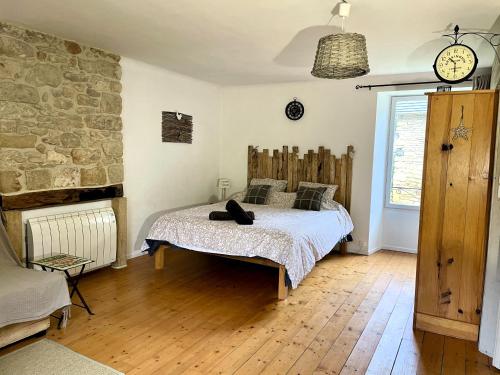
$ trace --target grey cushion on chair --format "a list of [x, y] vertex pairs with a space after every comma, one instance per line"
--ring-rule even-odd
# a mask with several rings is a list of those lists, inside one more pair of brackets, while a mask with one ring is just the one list
[[298, 189], [296, 198], [293, 207], [297, 209], [307, 210], [320, 211], [321, 207], [322, 199], [327, 189], [326, 187], [320, 187], [312, 188], [303, 186]]
[[268, 196], [271, 190], [271, 185], [250, 185], [247, 190], [245, 198], [243, 199], [243, 203], [258, 204], [262, 204], [260, 205], [266, 204]]

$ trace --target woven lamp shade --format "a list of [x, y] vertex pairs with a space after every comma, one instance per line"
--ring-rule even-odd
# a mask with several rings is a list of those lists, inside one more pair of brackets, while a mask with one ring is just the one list
[[340, 33], [325, 36], [319, 40], [314, 66], [311, 73], [314, 76], [319, 78], [340, 79], [352, 78], [364, 75], [369, 72], [368, 58], [366, 46], [366, 40], [363, 35], [355, 33]]

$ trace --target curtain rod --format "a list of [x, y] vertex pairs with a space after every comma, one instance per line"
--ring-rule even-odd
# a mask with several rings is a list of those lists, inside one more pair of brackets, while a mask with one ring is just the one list
[[[440, 81], [422, 81], [420, 82], [410, 82], [398, 83], [386, 84], [366, 85], [357, 85], [355, 86], [356, 90], [361, 89], [367, 88], [370, 90], [373, 88], [381, 87], [402, 86], [416, 85], [429, 84], [439, 84], [437, 83], [445, 84], [444, 82]], [[465, 80], [468, 82], [472, 81], [472, 79], [467, 79], [469, 80]]]

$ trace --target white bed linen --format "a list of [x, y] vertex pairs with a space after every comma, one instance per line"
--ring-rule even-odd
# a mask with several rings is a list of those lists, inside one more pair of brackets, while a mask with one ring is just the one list
[[[166, 214], [157, 219], [149, 232], [148, 239], [165, 241], [182, 248], [203, 252], [237, 256], [266, 258], [285, 266], [293, 288], [296, 288], [301, 281], [312, 269], [317, 261], [329, 253], [338, 241], [353, 231], [353, 223], [347, 211], [340, 204], [336, 210], [307, 211], [241, 203], [243, 209], [254, 211], [256, 219], [253, 225], [239, 225], [232, 221], [209, 221], [208, 216], [211, 211], [224, 211], [226, 201], [214, 204], [195, 207]], [[145, 241], [141, 250], [145, 250], [149, 247]]]

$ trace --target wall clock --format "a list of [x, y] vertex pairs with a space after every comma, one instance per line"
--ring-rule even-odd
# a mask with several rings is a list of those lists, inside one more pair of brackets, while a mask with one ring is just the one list
[[459, 83], [469, 79], [475, 71], [478, 63], [478, 59], [476, 54], [473, 49], [463, 44], [452, 44], [441, 51], [436, 58], [433, 67], [436, 75], [441, 81], [452, 84]]
[[285, 109], [285, 113], [288, 119], [295, 121], [300, 119], [303, 116], [304, 112], [304, 107], [302, 103], [297, 100], [297, 98], [294, 98], [293, 101], [289, 102], [286, 107]]

